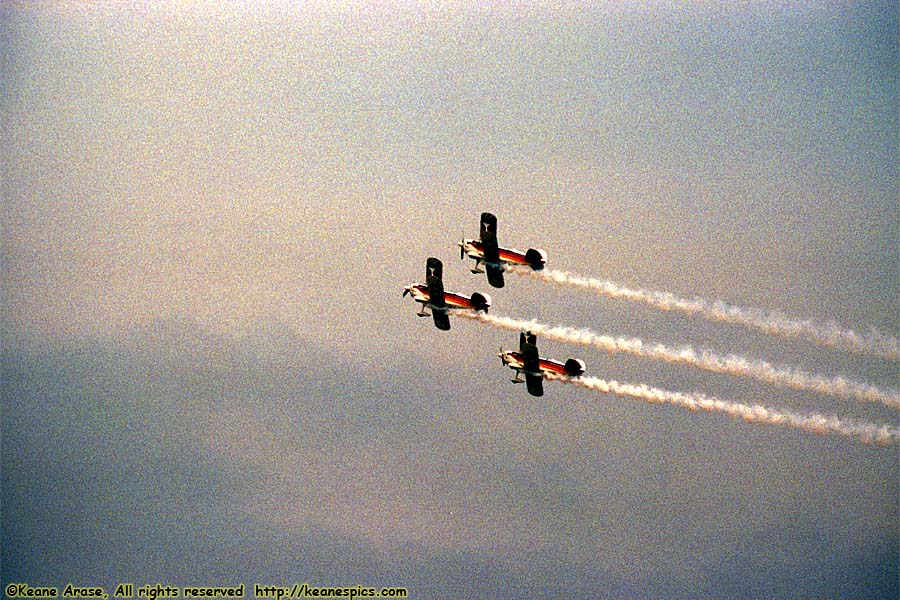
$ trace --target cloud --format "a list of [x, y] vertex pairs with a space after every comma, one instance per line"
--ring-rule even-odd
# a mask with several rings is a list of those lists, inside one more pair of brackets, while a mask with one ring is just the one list
[[[210, 332], [189, 321], [169, 321], [137, 332], [113, 346], [59, 347], [50, 352], [4, 352], [4, 518], [17, 518], [4, 528], [4, 555], [17, 554], [9, 573], [52, 578], [63, 572], [78, 577], [173, 573], [190, 585], [200, 573], [219, 577], [289, 572], [297, 552], [310, 557], [321, 577], [353, 573], [352, 558], [359, 551], [381, 565], [409, 562], [402, 574], [426, 588], [435, 585], [435, 565], [448, 557], [457, 565], [491, 564], [484, 574], [504, 573], [527, 586], [539, 565], [599, 573], [613, 582], [699, 576], [698, 557], [684, 540], [706, 540], [713, 548], [700, 564], [710, 564], [713, 553], [733, 551], [732, 538], [781, 521], [772, 515], [794, 510], [819, 512], [840, 501], [849, 524], [863, 520], [874, 537], [891, 521], [892, 465], [860, 450], [789, 438], [808, 451], [786, 449], [763, 433], [752, 434], [737, 423], [716, 424], [721, 440], [674, 412], [582, 396], [558, 384], [547, 402], [529, 402], [516, 386], [497, 387], [502, 378], [471, 384], [458, 377], [446, 379], [426, 364], [387, 364], [381, 375], [359, 369], [354, 358], [328, 351], [275, 322], [262, 325], [255, 334], [236, 338]], [[437, 402], [419, 397], [422, 377], [450, 387]], [[788, 483], [798, 463], [785, 458], [800, 453], [809, 494]], [[75, 562], [88, 547], [100, 548], [95, 563]], [[856, 547], [861, 541], [835, 532], [839, 544]], [[262, 568], [273, 545], [281, 548], [278, 560]], [[835, 468], [844, 478], [823, 491]], [[671, 460], [691, 445], [690, 460]], [[328, 553], [338, 556], [341, 567], [329, 567]], [[855, 493], [862, 485], [870, 492], [865, 502]], [[847, 464], [866, 465], [849, 476]]]

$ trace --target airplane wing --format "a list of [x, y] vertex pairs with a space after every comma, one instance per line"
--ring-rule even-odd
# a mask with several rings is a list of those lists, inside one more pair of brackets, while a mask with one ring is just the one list
[[442, 280], [442, 264], [440, 260], [433, 257], [427, 258], [426, 269], [426, 281], [429, 291], [429, 305], [431, 306], [433, 319], [436, 327], [442, 330], [450, 330], [450, 325], [449, 316], [446, 305]]
[[489, 282], [493, 287], [500, 288], [504, 287], [503, 270], [500, 262], [499, 247], [497, 239], [497, 220], [496, 216], [485, 211], [481, 216], [481, 227], [480, 238], [482, 242], [485, 268]]
[[523, 357], [523, 364], [527, 389], [532, 396], [542, 396], [543, 392], [542, 377], [538, 350], [536, 344], [536, 336], [530, 332], [524, 332], [520, 334], [520, 351]]

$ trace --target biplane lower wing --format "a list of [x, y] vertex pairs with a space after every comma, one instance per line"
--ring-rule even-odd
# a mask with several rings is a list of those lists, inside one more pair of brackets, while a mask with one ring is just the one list
[[486, 263], [485, 266], [488, 281], [491, 286], [497, 288], [503, 288], [505, 284], [503, 274], [503, 269], [501, 265]]
[[434, 323], [437, 328], [441, 330], [448, 330], [451, 328], [448, 311], [444, 310], [443, 311], [432, 308], [432, 315]]
[[542, 376], [529, 373], [526, 373], [525, 378], [527, 390], [533, 396], [542, 396], [544, 392], [543, 391]]
[[429, 304], [435, 325], [438, 329], [445, 330], [450, 330], [450, 323], [442, 280], [442, 263], [437, 258], [429, 258], [427, 262], [426, 273], [426, 279], [429, 295]]
[[539, 353], [536, 344], [536, 336], [529, 332], [524, 332], [520, 334], [520, 351], [522, 355], [525, 375], [526, 386], [530, 394], [534, 396], [543, 396], [543, 386], [542, 384], [543, 376], [540, 365]]
[[486, 212], [481, 214], [481, 224], [480, 239], [483, 250], [483, 260], [487, 274], [488, 280], [491, 286], [498, 288], [504, 287], [503, 269], [500, 259], [500, 250], [497, 238], [497, 217], [490, 213]]

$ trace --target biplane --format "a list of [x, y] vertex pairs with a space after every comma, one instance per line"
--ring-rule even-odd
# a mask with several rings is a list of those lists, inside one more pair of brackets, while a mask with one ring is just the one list
[[[481, 223], [480, 240], [464, 239], [459, 243], [460, 249], [460, 258], [467, 256], [475, 260], [475, 266], [471, 269], [472, 273], [481, 273], [486, 271], [488, 280], [493, 287], [500, 288], [504, 287], [503, 271], [506, 264], [530, 266], [533, 270], [540, 270], [544, 268], [547, 256], [543, 250], [533, 248], [524, 253], [518, 250], [499, 247], [497, 239], [497, 217], [491, 213], [485, 212], [481, 216]], [[485, 270], [479, 269], [480, 265], [484, 265]]]
[[585, 370], [585, 363], [579, 359], [570, 358], [564, 363], [553, 360], [540, 358], [536, 343], [536, 335], [528, 331], [520, 333], [519, 351], [500, 351], [499, 355], [504, 365], [516, 371], [516, 376], [511, 381], [515, 383], [522, 383], [521, 376], [524, 372], [526, 386], [529, 393], [534, 396], [543, 396], [542, 380], [549, 374], [577, 377], [583, 374]]
[[444, 291], [442, 279], [442, 263], [438, 258], [428, 257], [426, 264], [426, 284], [414, 283], [404, 288], [403, 296], [412, 295], [413, 299], [422, 305], [421, 310], [415, 314], [420, 317], [430, 316], [426, 309], [430, 309], [436, 328], [443, 330], [450, 330], [449, 311], [455, 309], [466, 309], [487, 312], [491, 304], [491, 299], [489, 295], [476, 292], [470, 296]]

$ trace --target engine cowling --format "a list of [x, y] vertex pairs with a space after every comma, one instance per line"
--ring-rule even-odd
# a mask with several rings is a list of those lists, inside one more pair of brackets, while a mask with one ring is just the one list
[[531, 248], [526, 252], [525, 257], [532, 269], [537, 270], [543, 269], [546, 263], [547, 255], [544, 250]]
[[566, 361], [564, 366], [566, 373], [570, 376], [576, 377], [582, 375], [585, 371], [585, 364], [582, 360], [578, 359], [571, 358]]

